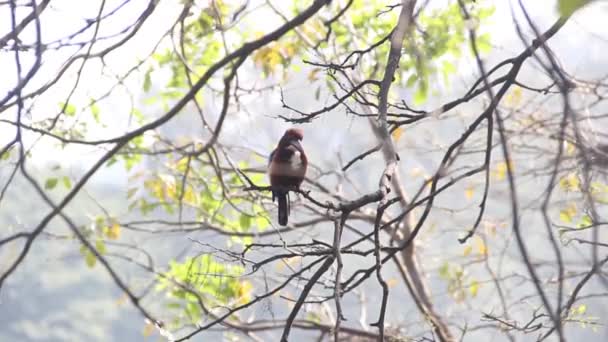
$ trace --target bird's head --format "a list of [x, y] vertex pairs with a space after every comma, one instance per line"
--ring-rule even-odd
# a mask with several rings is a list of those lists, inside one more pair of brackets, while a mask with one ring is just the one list
[[299, 141], [303, 140], [303, 132], [301, 129], [297, 128], [290, 128], [289, 130], [288, 128], [284, 134], [283, 138], [287, 140], [299, 140]]

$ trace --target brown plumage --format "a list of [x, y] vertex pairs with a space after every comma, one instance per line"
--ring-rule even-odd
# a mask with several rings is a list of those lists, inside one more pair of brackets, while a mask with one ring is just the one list
[[276, 147], [272, 152], [269, 158], [269, 169], [268, 171], [271, 185], [273, 188], [272, 192], [273, 202], [276, 197], [279, 205], [278, 216], [279, 225], [286, 225], [288, 221], [289, 207], [288, 191], [292, 188], [299, 188], [304, 179], [307, 167], [308, 160], [300, 142], [303, 138], [303, 133], [300, 129], [292, 128], [286, 131]]

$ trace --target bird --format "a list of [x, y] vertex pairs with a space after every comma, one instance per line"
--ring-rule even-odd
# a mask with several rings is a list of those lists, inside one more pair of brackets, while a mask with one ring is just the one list
[[299, 189], [304, 179], [308, 164], [308, 160], [300, 141], [303, 141], [303, 130], [296, 128], [287, 129], [275, 148], [269, 156], [268, 171], [272, 192], [272, 200], [278, 199], [278, 223], [282, 226], [287, 225], [289, 212], [289, 201], [288, 194], [290, 189]]

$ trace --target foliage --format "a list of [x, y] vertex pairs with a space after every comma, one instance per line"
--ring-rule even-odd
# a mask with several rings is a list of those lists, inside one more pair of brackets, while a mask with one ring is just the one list
[[[0, 126], [12, 132], [0, 148], [0, 205], [20, 192], [13, 179], [22, 180], [47, 209], [33, 226], [0, 238], [0, 255], [17, 241], [25, 242], [0, 275], [0, 289], [42, 237], [75, 242], [82, 262], [94, 275], [104, 270], [145, 319], [144, 336], [160, 334], [170, 340], [186, 340], [205, 330], [229, 327], [225, 338], [237, 338], [280, 327], [286, 341], [291, 329], [316, 330], [320, 338], [396, 340], [413, 339], [453, 341], [458, 327], [465, 335], [492, 328], [512, 341], [530, 333], [563, 336], [563, 324], [596, 325], [592, 303], [581, 303], [581, 291], [608, 260], [601, 258], [603, 214], [608, 204], [608, 186], [605, 179], [606, 154], [594, 126], [602, 126], [605, 81], [576, 79], [549, 46], [568, 18], [594, 1], [558, 0], [557, 12], [562, 18], [549, 28], [516, 22], [514, 27], [525, 47], [499, 50], [510, 56], [496, 63], [489, 26], [496, 19], [494, 2], [477, 0], [419, 2], [409, 10], [407, 1], [388, 5], [378, 1], [210, 1], [150, 2], [133, 23], [109, 31], [105, 23], [130, 2], [109, 10], [102, 0], [97, 17], [85, 15], [84, 26], [56, 41], [35, 37], [38, 24], [46, 25], [46, 2], [37, 9], [11, 2], [0, 4], [12, 14], [31, 9], [31, 16], [20, 18], [27, 34], [15, 22], [0, 38], [0, 49], [15, 56], [15, 83], [0, 102]], [[294, 220], [286, 227], [273, 227], [275, 211], [265, 174], [267, 153], [274, 145], [260, 128], [283, 124], [304, 124], [311, 139], [309, 172], [302, 189], [290, 192]], [[116, 54], [131, 43], [152, 39], [141, 32], [155, 15], [166, 25], [149, 51], [135, 57]], [[88, 185], [97, 173], [126, 186], [110, 196], [121, 204], [112, 209], [89, 192]], [[406, 294], [418, 311], [406, 323], [391, 317], [396, 295]], [[83, 166], [64, 169], [60, 160], [43, 172], [33, 172], [36, 158], [62, 159], [48, 152], [71, 156]], [[355, 310], [365, 322], [368, 307], [380, 313], [371, 330], [353, 326]], [[572, 240], [590, 248], [593, 261], [571, 256]], [[53, 78], [41, 80], [54, 63], [55, 53], [67, 56]], [[444, 301], [427, 289], [429, 279], [451, 299]], [[82, 90], [87, 73], [94, 73], [94, 89]], [[467, 310], [463, 326], [449, 315]], [[72, 205], [83, 198], [90, 200], [94, 209]], [[125, 70], [112, 60], [137, 60]], [[144, 274], [132, 278], [124, 269], [132, 266]], [[526, 78], [532, 63], [544, 72]], [[404, 25], [405, 39], [397, 39], [400, 25]], [[140, 292], [139, 276], [146, 279], [145, 290]], [[144, 298], [155, 297], [154, 305]]]
[[203, 316], [202, 308], [210, 308], [221, 307], [248, 302], [250, 298], [251, 284], [247, 281], [242, 281], [238, 278], [244, 273], [243, 267], [226, 265], [215, 261], [211, 255], [202, 255], [197, 257], [189, 258], [180, 263], [173, 261], [169, 263], [169, 271], [159, 277], [159, 282], [156, 289], [165, 292], [169, 299], [167, 309], [176, 310], [177, 316], [174, 322], [177, 326], [185, 323], [180, 321], [179, 317], [184, 316], [192, 323], [197, 323]]

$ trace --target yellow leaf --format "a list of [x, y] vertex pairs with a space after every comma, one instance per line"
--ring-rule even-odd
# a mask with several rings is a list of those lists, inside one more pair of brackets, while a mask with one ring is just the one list
[[579, 315], [583, 315], [586, 311], [587, 308], [585, 304], [580, 304], [582, 305], [579, 305], [576, 311]]
[[154, 196], [156, 198], [160, 200], [164, 200], [165, 199], [164, 188], [164, 184], [161, 179], [149, 179], [145, 181], [144, 182], [144, 187], [150, 191]]
[[577, 208], [575, 203], [569, 203], [567, 207], [561, 210], [560, 211], [559, 216], [560, 220], [566, 223], [572, 223], [573, 220], [577, 213]]
[[274, 73], [277, 67], [282, 63], [284, 59], [280, 52], [281, 46], [275, 43], [259, 49], [253, 55], [253, 60], [255, 64], [263, 69], [264, 73], [268, 76]]
[[465, 256], [465, 257], [469, 255], [472, 251], [472, 246], [468, 245], [470, 246], [466, 246], [463, 251], [463, 256]]
[[243, 281], [239, 284], [238, 293], [239, 303], [242, 304], [248, 303], [251, 299], [251, 295], [253, 287], [252, 283], [248, 281]]
[[312, 82], [318, 80], [318, 76], [316, 75], [322, 70], [318, 68], [313, 68], [308, 74], [308, 80]]
[[181, 158], [176, 162], [175, 166], [176, 170], [182, 173], [184, 173], [191, 165], [189, 167], [190, 159], [188, 158]]
[[508, 106], [513, 107], [518, 106], [521, 101], [522, 95], [522, 91], [521, 87], [514, 86], [505, 97], [505, 104]]
[[493, 178], [500, 181], [505, 179], [509, 168], [510, 166], [510, 170], [513, 171], [514, 169], [514, 165], [512, 161], [508, 165], [506, 161], [502, 161], [498, 163], [497, 163], [492, 173]]
[[570, 142], [566, 140], [564, 140], [565, 149], [566, 153], [567, 156], [571, 156], [575, 153], [576, 149], [575, 145]]
[[87, 249], [85, 256], [85, 261], [86, 265], [90, 268], [93, 268], [95, 265], [97, 260], [94, 254]]
[[389, 288], [392, 288], [398, 284], [398, 280], [394, 278], [391, 278], [387, 280], [387, 284]]
[[479, 237], [476, 237], [475, 242], [476, 240], [476, 245], [478, 254], [482, 256], [486, 256], [487, 254], [487, 247], [483, 239]]
[[477, 293], [478, 293], [479, 287], [480, 286], [478, 281], [477, 280], [473, 280], [469, 286], [469, 291], [472, 297], [476, 297]]
[[111, 224], [105, 231], [106, 235], [108, 239], [115, 240], [119, 239], [120, 235], [121, 228], [118, 222], [114, 220], [112, 220]]
[[468, 200], [472, 199], [472, 198], [474, 194], [474, 190], [475, 190], [473, 185], [469, 185], [465, 190], [465, 196]]
[[185, 189], [183, 196], [183, 201], [188, 204], [195, 205], [197, 205], [197, 199], [195, 194], [191, 186], [187, 186]]
[[559, 183], [561, 189], [566, 192], [577, 191], [580, 189], [580, 182], [576, 174], [572, 173], [562, 178]]
[[402, 127], [397, 127], [392, 133], [393, 139], [396, 141], [398, 141], [402, 135], [403, 134], [403, 130]]
[[155, 329], [155, 328], [153, 324], [147, 321], [143, 329], [142, 334], [144, 337], [148, 337], [152, 335], [154, 333]]

